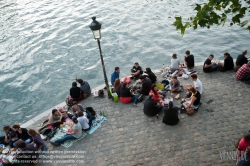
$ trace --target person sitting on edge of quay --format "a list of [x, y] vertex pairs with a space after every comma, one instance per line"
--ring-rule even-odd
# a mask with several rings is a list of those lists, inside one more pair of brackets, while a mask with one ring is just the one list
[[80, 112], [84, 112], [85, 111], [82, 105], [77, 103], [78, 102], [73, 102], [72, 111], [73, 115], [76, 117], [77, 117], [77, 113]]
[[163, 109], [164, 113], [164, 116], [162, 122], [168, 125], [177, 125], [179, 121], [178, 114], [178, 109], [174, 107], [173, 106], [173, 102], [171, 101], [169, 101], [168, 106], [168, 108], [164, 107]]
[[226, 52], [225, 54], [224, 52], [224, 63], [218, 63], [219, 66], [218, 69], [223, 72], [225, 71], [232, 70], [234, 67], [234, 63], [233, 59], [230, 55], [230, 54]]
[[164, 88], [168, 91], [176, 92], [180, 92], [182, 90], [180, 84], [179, 79], [178, 81], [176, 76], [173, 76], [171, 79], [170, 83]]
[[31, 144], [35, 145], [38, 151], [38, 155], [40, 156], [44, 154], [44, 151], [47, 151], [48, 147], [47, 146], [41, 137], [39, 133], [35, 132], [37, 131], [33, 129], [29, 129], [28, 132], [28, 134], [32, 137], [33, 141]]
[[174, 53], [172, 56], [171, 61], [170, 69], [172, 73], [177, 70], [179, 70], [179, 68], [180, 62], [178, 58], [177, 60], [177, 54]]
[[250, 83], [250, 62], [249, 62], [246, 64], [242, 65], [236, 73], [235, 76], [236, 78], [242, 81], [247, 81], [245, 82]]
[[153, 100], [154, 94], [150, 94], [146, 100], [145, 99], [144, 105], [144, 109], [143, 107], [144, 114], [148, 115], [149, 116], [154, 116], [156, 115], [158, 119], [158, 115], [161, 110], [162, 110], [163, 106], [161, 106], [157, 103], [154, 101]]
[[200, 105], [200, 101], [201, 95], [200, 93], [196, 88], [192, 87], [190, 89], [191, 93], [192, 91], [192, 96], [190, 98], [186, 98], [185, 101], [187, 101], [183, 103], [183, 104], [186, 109], [189, 108], [195, 109]]
[[202, 84], [200, 80], [197, 78], [197, 74], [192, 74], [191, 77], [192, 80], [195, 88], [197, 89], [195, 90], [198, 90], [201, 95], [203, 91], [203, 89]]
[[115, 94], [116, 92], [119, 98], [120, 96], [120, 90], [122, 86], [122, 84], [119, 78], [117, 78], [114, 83], [114, 87], [113, 91]]
[[122, 85], [122, 87], [120, 89], [120, 96], [119, 98], [122, 103], [126, 104], [132, 102], [133, 102], [133, 106], [137, 106], [138, 99], [137, 96], [133, 95], [130, 90], [127, 83], [124, 82]]
[[39, 158], [39, 156], [37, 152], [37, 149], [34, 144], [26, 144], [25, 141], [21, 140], [18, 140], [16, 144], [16, 147], [19, 148], [18, 154], [16, 154], [15, 159], [19, 160], [17, 161], [21, 163], [22, 163], [23, 160], [23, 163], [28, 164], [35, 164]]
[[237, 158], [238, 162], [237, 160], [237, 165], [235, 166], [250, 166], [250, 147], [247, 147], [245, 153], [241, 154], [241, 156], [239, 156], [238, 160]]
[[67, 140], [77, 139], [81, 137], [82, 135], [82, 127], [80, 123], [78, 121], [76, 117], [73, 117], [72, 120], [74, 124], [73, 125], [71, 129], [69, 130], [71, 131], [67, 131], [65, 136], [64, 136], [61, 138], [56, 140], [55, 142], [51, 141], [50, 142], [52, 145], [57, 146], [61, 145], [63, 143]]
[[91, 89], [89, 83], [86, 81], [81, 80], [83, 79], [77, 78], [76, 77], [76, 81], [80, 84], [80, 87], [79, 87], [81, 91], [81, 94], [85, 100], [88, 96], [92, 95], [91, 94]]
[[0, 144], [9, 145], [11, 148], [14, 147], [13, 143], [17, 141], [19, 139], [18, 136], [17, 132], [10, 127], [9, 125], [5, 125], [3, 128], [4, 133], [5, 131], [5, 136], [1, 136], [0, 139]]
[[140, 79], [141, 82], [140, 89], [139, 89], [136, 91], [140, 94], [147, 95], [149, 95], [150, 89], [151, 91], [152, 84], [151, 80], [149, 78], [145, 78], [145, 76], [144, 75], [140, 75], [139, 79]]
[[151, 70], [151, 68], [146, 68], [146, 69], [145, 73], [149, 74], [146, 76], [152, 81], [150, 82], [155, 83], [157, 81], [157, 77], [156, 76]]
[[111, 84], [114, 85], [115, 80], [118, 79], [119, 79], [120, 69], [119, 67], [115, 67], [114, 71], [111, 73]]
[[21, 140], [22, 140], [27, 144], [33, 141], [31, 136], [28, 134], [28, 130], [25, 128], [21, 128], [19, 124], [14, 124], [12, 127], [14, 131], [16, 131], [17, 134], [19, 139], [18, 140], [18, 141], [14, 142], [13, 145], [15, 148], [17, 143], [20, 139]]
[[187, 67], [189, 69], [193, 69], [194, 68], [195, 60], [194, 62], [194, 57], [191, 53], [190, 55], [190, 51], [188, 50], [184, 53], [186, 53], [186, 56], [184, 58], [184, 63]]
[[83, 111], [82, 113], [81, 111], [77, 113], [78, 118], [77, 119], [80, 124], [81, 124], [82, 130], [82, 131], [86, 131], [85, 132], [89, 130], [91, 128], [92, 124], [92, 119], [88, 120], [90, 119], [88, 119], [86, 113], [84, 116]]
[[133, 78], [138, 79], [141, 74], [143, 74], [143, 71], [141, 65], [140, 67], [138, 62], [135, 62], [135, 63], [132, 69], [131, 70], [131, 74]]
[[72, 82], [72, 87], [70, 89], [70, 96], [67, 97], [66, 100], [67, 105], [69, 102], [69, 100], [74, 101], [79, 101], [83, 99], [82, 92], [81, 94], [81, 90], [78, 86], [77, 88], [77, 84], [76, 82]]
[[157, 86], [154, 84], [153, 84], [151, 88], [151, 92], [150, 90], [149, 94], [153, 94], [154, 95], [152, 99], [153, 101], [158, 102], [164, 98], [164, 96], [159, 93], [158, 90]]
[[203, 71], [207, 73], [210, 72], [216, 71], [218, 69], [218, 65], [214, 62], [212, 63], [211, 61], [213, 60], [214, 56], [212, 53], [206, 60], [204, 63], [203, 67]]
[[243, 50], [242, 53], [243, 54], [238, 55], [237, 59], [236, 60], [236, 70], [237, 70], [243, 65], [248, 63], [248, 60], [246, 56], [247, 54], [247, 50]]

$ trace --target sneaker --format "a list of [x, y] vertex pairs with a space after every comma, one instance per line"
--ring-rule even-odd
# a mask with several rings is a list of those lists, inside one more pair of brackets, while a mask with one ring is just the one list
[[157, 119], [159, 119], [158, 113], [156, 116]]
[[50, 141], [51, 144], [55, 146], [59, 146], [59, 145], [52, 141]]
[[133, 106], [136, 107], [137, 107], [137, 104], [133, 103]]

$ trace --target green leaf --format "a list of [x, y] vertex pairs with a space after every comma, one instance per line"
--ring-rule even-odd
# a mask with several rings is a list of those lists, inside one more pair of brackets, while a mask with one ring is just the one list
[[240, 9], [239, 13], [243, 15], [246, 13], [244, 12], [248, 9], [245, 7], [244, 7]]
[[238, 13], [237, 15], [236, 15], [233, 17], [232, 18], [233, 23], [235, 24], [236, 23], [240, 23], [240, 18]]
[[193, 9], [199, 11], [201, 10], [201, 5], [197, 4], [196, 3], [196, 7]]
[[182, 28], [183, 27], [182, 22], [182, 17], [175, 17], [176, 20], [175, 21], [172, 25], [176, 26], [177, 31], [178, 30]]
[[243, 27], [249, 23], [249, 20], [245, 20], [247, 21], [243, 21], [240, 25], [242, 27]]
[[250, 26], [249, 26], [247, 28], [250, 32]]
[[215, 9], [221, 11], [221, 5], [217, 5], [216, 4]]

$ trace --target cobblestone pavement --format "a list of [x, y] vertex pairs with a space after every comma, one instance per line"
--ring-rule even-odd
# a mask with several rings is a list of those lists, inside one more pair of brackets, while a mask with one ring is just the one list
[[[235, 151], [234, 145], [239, 138], [244, 134], [248, 132], [249, 114], [250, 109], [249, 104], [249, 98], [250, 90], [249, 85], [236, 80], [233, 71], [223, 73], [219, 72], [211, 73], [203, 73], [202, 68], [197, 66], [198, 77], [203, 84], [203, 92], [201, 100], [202, 104], [198, 113], [190, 117], [185, 114], [181, 114], [179, 124], [175, 126], [168, 126], [162, 123], [163, 113], [159, 115], [160, 119], [145, 116], [143, 112], [143, 103], [139, 103], [137, 108], [129, 104], [116, 103], [107, 98], [95, 98], [91, 97], [83, 101], [81, 104], [93, 107], [97, 112], [104, 111], [108, 119], [98, 130], [76, 143], [71, 147], [67, 149], [63, 147], [53, 147], [48, 141], [49, 151], [83, 151], [85, 152], [75, 159], [71, 158], [75, 162], [85, 162], [82, 164], [76, 163], [58, 164], [60, 163], [46, 164], [37, 164], [40, 165], [76, 165], [109, 166], [137, 166], [141, 165], [150, 166], [158, 166], [162, 165], [171, 166], [194, 166], [198, 165], [205, 166], [226, 166], [235, 165], [235, 162], [229, 154], [221, 155], [226, 151], [230, 152]], [[192, 84], [190, 77], [188, 80], [179, 80], [183, 86], [187, 83]], [[53, 159], [53, 161], [62, 162], [67, 161], [66, 157], [61, 159]], [[214, 101], [209, 104], [205, 103], [211, 99]], [[37, 127], [40, 122], [38, 122], [31, 127]], [[158, 80], [161, 80], [161, 76], [158, 76]], [[207, 111], [208, 108], [214, 112]], [[182, 92], [181, 96], [184, 96], [184, 92]], [[50, 159], [44, 160], [41, 161], [49, 161]]]

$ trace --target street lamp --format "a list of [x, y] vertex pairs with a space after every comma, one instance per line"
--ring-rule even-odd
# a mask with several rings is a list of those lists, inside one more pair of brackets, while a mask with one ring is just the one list
[[101, 39], [101, 26], [102, 24], [97, 21], [96, 22], [96, 17], [92, 17], [92, 21], [93, 20], [91, 24], [89, 26], [93, 33], [94, 37], [94, 39], [98, 40], [97, 41], [100, 53], [100, 56], [103, 70], [104, 78], [106, 86], [107, 93], [109, 98], [111, 98], [111, 95], [109, 91], [109, 86], [108, 82], [105, 68], [103, 59], [102, 52], [100, 44], [100, 40], [98, 39]]

